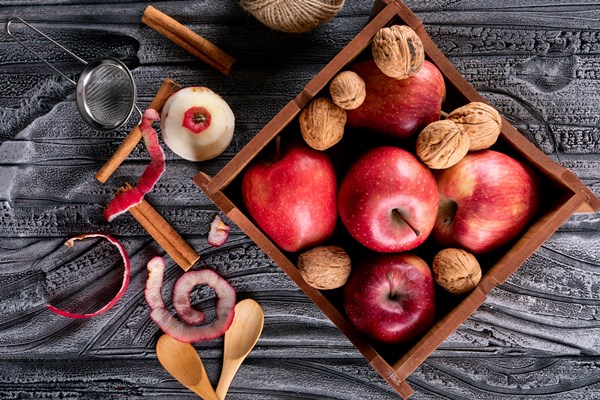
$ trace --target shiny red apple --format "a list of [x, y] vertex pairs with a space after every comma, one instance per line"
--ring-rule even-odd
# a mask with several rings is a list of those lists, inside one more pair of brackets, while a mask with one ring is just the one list
[[372, 250], [379, 252], [399, 252], [413, 249], [423, 243], [432, 231], [437, 214], [439, 197], [435, 179], [431, 171], [412, 154], [400, 148], [392, 146], [381, 146], [370, 150], [353, 163], [341, 183], [338, 196], [338, 208], [342, 222], [346, 229], [359, 243]]
[[456, 165], [440, 172], [436, 177], [440, 195], [440, 207], [433, 233], [434, 240], [446, 246], [458, 246], [475, 253], [484, 253], [505, 245], [519, 234], [533, 218], [540, 206], [541, 191], [539, 180], [534, 171], [523, 163], [503, 153], [491, 150], [470, 153]]
[[278, 150], [273, 159], [267, 159], [251, 164], [243, 175], [241, 191], [243, 202], [249, 214], [260, 228], [280, 247], [285, 251], [294, 252], [306, 249], [322, 243], [332, 235], [336, 224], [337, 216], [336, 196], [337, 192], [337, 181], [332, 162], [326, 153], [314, 150], [303, 144], [293, 143]]
[[395, 254], [378, 254], [364, 259], [356, 266], [344, 288], [344, 309], [350, 321], [357, 329], [376, 341], [387, 343], [399, 343], [412, 340], [431, 326], [434, 320], [436, 307], [434, 281], [430, 268], [420, 257], [410, 253], [397, 253]]
[[400, 139], [404, 139], [416, 133], [433, 121], [439, 120], [442, 104], [445, 94], [445, 85], [443, 76], [435, 65], [426, 60], [421, 70], [416, 74], [405, 79], [397, 79], [391, 78], [382, 73], [372, 59], [365, 59], [352, 64], [350, 69], [357, 73], [365, 82], [366, 88], [366, 98], [360, 107], [347, 111], [347, 127], [361, 128], [395, 137]]

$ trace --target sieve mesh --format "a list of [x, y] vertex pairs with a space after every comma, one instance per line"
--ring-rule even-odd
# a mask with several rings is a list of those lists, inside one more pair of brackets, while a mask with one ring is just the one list
[[[113, 57], [99, 57], [88, 63], [84, 60], [39, 30], [20, 18], [14, 16], [6, 24], [7, 33], [25, 48], [70, 82], [76, 86], [76, 97], [78, 110], [85, 121], [94, 128], [102, 130], [113, 130], [118, 128], [126, 122], [134, 109], [141, 113], [135, 104], [136, 98], [136, 87], [131, 73], [125, 64]], [[20, 22], [39, 34], [86, 66], [82, 72], [77, 82], [73, 80], [47, 61], [26, 44], [15, 36], [10, 27], [15, 22]]]
[[99, 124], [105, 126], [117, 126], [123, 123], [130, 115], [135, 100], [134, 95], [135, 91], [134, 84], [127, 71], [123, 70], [119, 65], [104, 64], [92, 69], [89, 76], [86, 80], [82, 93], [86, 107], [90, 117]]

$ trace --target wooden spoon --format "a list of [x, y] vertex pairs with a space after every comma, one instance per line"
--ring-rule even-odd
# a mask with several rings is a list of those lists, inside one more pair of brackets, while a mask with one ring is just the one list
[[224, 345], [223, 366], [219, 382], [216, 391], [219, 398], [224, 400], [230, 385], [238, 369], [246, 357], [255, 345], [262, 332], [264, 321], [264, 314], [260, 305], [255, 301], [251, 299], [246, 299], [239, 302], [235, 307], [235, 312], [234, 319], [231, 326], [225, 334]]
[[164, 333], [159, 339], [156, 346], [157, 357], [164, 368], [183, 385], [198, 395], [205, 400], [219, 400], [209, 380], [202, 362], [196, 350], [191, 344], [181, 342]]

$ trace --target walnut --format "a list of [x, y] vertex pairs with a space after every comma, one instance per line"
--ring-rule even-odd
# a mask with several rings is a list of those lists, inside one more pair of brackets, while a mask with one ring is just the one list
[[380, 29], [376, 34], [373, 39], [371, 47], [373, 58], [380, 70], [387, 76], [398, 79], [404, 79], [420, 71], [425, 59], [422, 41], [413, 29], [404, 25], [393, 25], [393, 26]]
[[457, 124], [449, 120], [440, 120], [429, 124], [421, 131], [417, 139], [416, 148], [416, 154], [427, 166], [433, 169], [443, 169], [451, 167], [460, 161], [469, 152], [470, 138]]
[[487, 104], [480, 102], [473, 102], [456, 109], [449, 114], [446, 118], [456, 123], [470, 136], [471, 140], [470, 151], [486, 149], [492, 146], [496, 141], [501, 131], [502, 121], [501, 117], [497, 110]]
[[346, 111], [334, 103], [330, 98], [320, 97], [312, 100], [302, 111], [299, 117], [300, 128], [302, 136], [308, 145], [317, 150], [325, 150], [339, 142], [343, 136], [346, 119]]
[[344, 109], [349, 110], [358, 108], [363, 102], [366, 96], [366, 89], [364, 80], [359, 75], [352, 71], [343, 71], [335, 76], [331, 82], [329, 87], [331, 96], [334, 103]]
[[299, 255], [297, 266], [304, 280], [310, 285], [318, 289], [326, 290], [338, 288], [345, 284], [351, 272], [351, 259], [343, 248], [336, 246], [319, 246], [303, 253]]
[[435, 279], [437, 283], [450, 293], [455, 294], [464, 294], [473, 290], [478, 284], [482, 276], [482, 272], [479, 263], [474, 255], [461, 249], [452, 248], [448, 248], [440, 251], [434, 258], [432, 267]]

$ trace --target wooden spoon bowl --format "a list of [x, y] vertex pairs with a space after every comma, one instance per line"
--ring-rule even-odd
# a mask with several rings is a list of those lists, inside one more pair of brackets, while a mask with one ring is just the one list
[[183, 385], [205, 400], [219, 400], [213, 388], [207, 375], [203, 364], [196, 350], [191, 344], [181, 342], [164, 333], [159, 339], [156, 346], [156, 353], [160, 363], [169, 373]]

